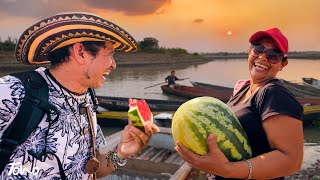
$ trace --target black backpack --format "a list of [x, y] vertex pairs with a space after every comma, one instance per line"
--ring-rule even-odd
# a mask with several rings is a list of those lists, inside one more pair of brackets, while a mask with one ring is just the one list
[[[51, 105], [48, 101], [49, 97], [49, 89], [47, 83], [43, 77], [39, 73], [35, 71], [28, 71], [24, 72], [10, 74], [21, 80], [25, 90], [25, 96], [22, 102], [18, 112], [14, 120], [4, 132], [1, 138], [0, 147], [0, 175], [5, 167], [7, 165], [14, 150], [25, 141], [36, 128], [43, 118], [44, 115], [46, 114], [50, 115], [50, 113], [54, 112], [58, 115], [55, 120], [58, 119], [59, 113], [55, 106]], [[95, 98], [95, 94], [94, 89], [90, 88], [88, 89], [94, 105], [95, 110], [98, 105], [97, 99]], [[58, 159], [58, 157], [56, 157], [58, 162], [60, 173], [62, 179], [66, 179], [65, 175], [63, 171], [61, 163]], [[37, 159], [41, 159], [43, 154], [38, 155], [30, 152], [28, 153], [33, 156]], [[55, 154], [52, 155], [57, 156]]]

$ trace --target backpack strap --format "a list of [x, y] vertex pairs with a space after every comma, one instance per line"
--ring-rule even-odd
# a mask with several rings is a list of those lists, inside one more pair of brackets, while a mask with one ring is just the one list
[[96, 99], [96, 95], [95, 92], [93, 88], [88, 88], [89, 93], [93, 102], [93, 107], [94, 111], [96, 111], [98, 107], [99, 103], [97, 97]]
[[34, 71], [28, 71], [26, 72], [10, 74], [21, 80], [25, 90], [25, 97], [22, 102], [18, 112], [15, 118], [9, 126], [4, 132], [1, 138], [2, 140], [0, 143], [0, 173], [3, 171], [8, 162], [16, 147], [23, 143], [37, 127], [40, 122], [45, 114], [52, 110], [57, 112], [56, 107], [48, 103], [49, 95], [49, 90], [46, 82], [43, 78], [38, 72]]

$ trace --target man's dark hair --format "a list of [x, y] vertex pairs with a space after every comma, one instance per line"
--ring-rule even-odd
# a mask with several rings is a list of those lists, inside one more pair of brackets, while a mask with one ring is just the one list
[[171, 73], [174, 73], [175, 71], [176, 70], [172, 70]]
[[[53, 68], [57, 67], [68, 60], [68, 58], [70, 55], [70, 51], [69, 49], [75, 44], [71, 44], [71, 45], [66, 46], [53, 51], [48, 54], [48, 59], [51, 63], [51, 67]], [[85, 41], [80, 43], [85, 47], [86, 52], [87, 51], [94, 57], [96, 57], [100, 47], [104, 47], [105, 49], [105, 42], [103, 41]]]

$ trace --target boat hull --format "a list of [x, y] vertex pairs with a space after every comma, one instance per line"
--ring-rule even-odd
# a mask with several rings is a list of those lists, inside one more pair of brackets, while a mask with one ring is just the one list
[[[111, 111], [128, 111], [129, 109], [128, 98], [118, 97], [98, 96], [97, 97], [98, 101], [100, 106]], [[153, 99], [145, 99], [150, 108], [151, 111], [176, 111], [180, 105], [181, 105], [185, 102], [183, 101], [161, 100]]]
[[224, 102], [227, 102], [230, 98], [232, 94], [232, 91], [217, 90], [213, 90], [200, 88], [195, 87], [185, 86], [182, 85], [180, 89], [171, 88], [167, 85], [162, 85], [164, 86], [161, 86], [162, 91], [167, 94], [171, 94], [183, 97], [189, 98], [193, 98], [197, 97], [206, 96], [214, 97]]
[[304, 85], [315, 88], [319, 90], [320, 90], [320, 81], [319, 79], [309, 78], [302, 78], [303, 82]]

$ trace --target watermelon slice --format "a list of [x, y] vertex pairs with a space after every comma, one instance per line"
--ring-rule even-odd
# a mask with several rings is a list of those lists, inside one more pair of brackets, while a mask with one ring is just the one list
[[145, 131], [144, 126], [145, 123], [149, 121], [152, 123], [153, 123], [153, 115], [146, 101], [145, 100], [129, 99], [129, 108], [128, 115], [131, 120], [133, 125], [143, 131]]

